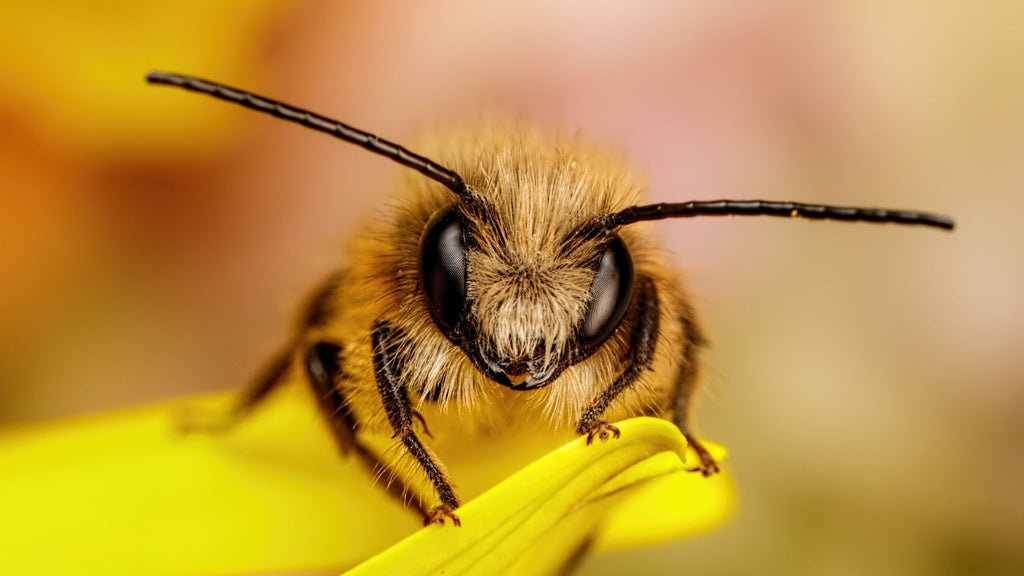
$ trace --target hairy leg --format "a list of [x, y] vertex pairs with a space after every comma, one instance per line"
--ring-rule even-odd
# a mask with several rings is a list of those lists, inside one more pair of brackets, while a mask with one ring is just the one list
[[699, 465], [691, 469], [707, 476], [718, 472], [719, 468], [713, 457], [692, 432], [689, 425], [691, 401], [696, 388], [699, 364], [697, 358], [700, 349], [707, 344], [696, 323], [692, 312], [688, 307], [680, 318], [684, 333], [682, 348], [682, 360], [675, 387], [673, 410], [673, 420], [700, 459]]
[[417, 436], [412, 421], [418, 416], [411, 407], [405, 387], [401, 380], [401, 359], [396, 353], [402, 332], [395, 331], [386, 321], [378, 321], [374, 326], [372, 332], [373, 362], [380, 396], [389, 422], [405, 449], [419, 463], [436, 492], [442, 504], [429, 511], [424, 523], [442, 523], [447, 516], [457, 527], [461, 523], [454, 511], [460, 504], [447, 472], [439, 461]]
[[587, 444], [591, 443], [595, 437], [605, 440], [611, 435], [618, 437], [619, 430], [601, 418], [603, 414], [615, 398], [623, 391], [633, 385], [641, 374], [651, 366], [659, 332], [659, 307], [657, 291], [653, 281], [644, 277], [640, 282], [636, 305], [639, 311], [637, 323], [633, 329], [631, 353], [627, 366], [615, 381], [594, 398], [584, 411], [577, 424], [577, 433], [581, 435], [587, 434]]
[[345, 454], [353, 454], [377, 477], [386, 477], [390, 479], [385, 484], [387, 492], [407, 505], [412, 504], [422, 515], [427, 516], [428, 512], [414, 496], [416, 492], [407, 484], [372, 450], [357, 438], [356, 432], [358, 424], [348, 405], [347, 401], [337, 385], [338, 378], [341, 373], [341, 346], [327, 342], [318, 342], [309, 346], [306, 355], [306, 372], [322, 413], [330, 426], [334, 438], [340, 451]]

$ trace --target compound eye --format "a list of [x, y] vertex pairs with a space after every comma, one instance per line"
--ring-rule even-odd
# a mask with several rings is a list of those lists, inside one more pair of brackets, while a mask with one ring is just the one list
[[590, 300], [589, 307], [582, 326], [582, 341], [587, 348], [592, 349], [604, 342], [616, 329], [626, 312], [632, 294], [634, 279], [633, 262], [624, 242], [617, 235], [610, 243], [602, 257], [590, 289]]
[[421, 242], [421, 277], [429, 308], [436, 323], [446, 334], [458, 322], [465, 302], [466, 286], [466, 254], [462, 223], [457, 213], [452, 209], [434, 216], [428, 224]]

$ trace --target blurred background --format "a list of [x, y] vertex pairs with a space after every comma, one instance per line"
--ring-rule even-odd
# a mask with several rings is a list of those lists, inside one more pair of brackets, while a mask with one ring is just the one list
[[343, 241], [390, 198], [401, 168], [348, 145], [208, 98], [143, 84], [147, 69], [197, 74], [293, 102], [404, 143], [440, 124], [494, 111], [619, 148], [648, 184], [651, 201], [752, 197], [932, 210], [957, 217], [957, 232], [766, 219], [674, 221], [651, 226], [684, 269], [712, 344], [695, 421], [704, 436], [729, 446], [742, 500], [737, 518], [714, 534], [658, 548], [587, 559], [583, 574], [1024, 574], [1024, 251], [1024, 194], [1024, 3], [838, 1], [811, 5], [789, 0], [731, 2], [518, 2], [499, 7], [467, 0], [430, 3], [139, 0], [0, 4], [0, 425], [16, 425], [243, 385], [291, 328], [291, 311], [308, 290], [343, 259]]

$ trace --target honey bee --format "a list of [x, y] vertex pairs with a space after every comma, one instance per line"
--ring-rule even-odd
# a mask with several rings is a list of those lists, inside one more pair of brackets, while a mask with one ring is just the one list
[[[503, 426], [549, 426], [572, 429], [590, 442], [620, 435], [612, 420], [639, 415], [670, 417], [700, 458], [692, 470], [709, 476], [720, 469], [690, 427], [690, 411], [700, 365], [699, 355], [706, 342], [679, 277], [660, 250], [630, 225], [651, 220], [705, 216], [759, 215], [902, 224], [953, 229], [951, 218], [919, 212], [755, 200], [641, 204], [641, 188], [618, 157], [573, 139], [553, 139], [513, 125], [441, 138], [431, 159], [346, 124], [248, 92], [193, 77], [153, 71], [146, 80], [205, 94], [327, 133], [420, 172], [407, 178], [402, 198], [389, 217], [355, 240], [348, 263], [323, 283], [308, 302], [295, 336], [237, 401], [226, 421], [229, 425], [245, 416], [295, 369], [302, 369], [340, 448], [380, 471], [390, 466], [356, 434], [362, 429], [391, 432], [403, 457], [411, 459], [438, 501], [415, 503], [427, 523], [461, 522], [455, 512], [461, 503], [446, 468], [420, 437], [429, 434], [422, 410], [454, 411], [467, 431], [498, 413]], [[406, 492], [406, 480], [391, 490]]]

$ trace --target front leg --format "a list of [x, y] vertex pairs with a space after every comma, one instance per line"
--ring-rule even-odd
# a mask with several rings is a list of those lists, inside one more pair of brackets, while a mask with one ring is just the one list
[[373, 363], [379, 393], [389, 422], [402, 444], [421, 466], [436, 491], [441, 503], [427, 514], [424, 524], [443, 523], [446, 516], [458, 527], [461, 521], [454, 512], [461, 503], [443, 466], [417, 436], [413, 427], [413, 421], [418, 415], [411, 407], [404, 384], [400, 381], [402, 358], [396, 353], [402, 336], [401, 332], [393, 329], [387, 321], [378, 321], [373, 325], [372, 334]]
[[659, 305], [657, 291], [654, 283], [649, 277], [640, 278], [640, 284], [634, 305], [638, 307], [638, 320], [633, 328], [631, 354], [627, 360], [628, 365], [615, 381], [597, 396], [584, 411], [577, 425], [577, 434], [587, 435], [587, 444], [591, 444], [595, 437], [605, 441], [611, 435], [617, 438], [620, 431], [601, 417], [614, 399], [623, 391], [633, 385], [642, 373], [651, 367], [659, 333]]

